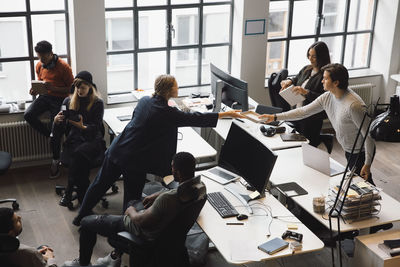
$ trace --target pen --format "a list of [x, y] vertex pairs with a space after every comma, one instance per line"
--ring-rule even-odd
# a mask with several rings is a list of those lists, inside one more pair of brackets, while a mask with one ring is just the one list
[[227, 222], [229, 223], [226, 223], [226, 225], [244, 225], [244, 223], [239, 222], [235, 222], [231, 223]]
[[244, 123], [244, 121], [238, 118], [234, 118], [237, 120], [243, 123]]

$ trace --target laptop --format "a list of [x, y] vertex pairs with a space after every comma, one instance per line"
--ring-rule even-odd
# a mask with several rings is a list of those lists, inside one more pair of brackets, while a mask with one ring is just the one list
[[302, 144], [303, 163], [307, 166], [319, 171], [329, 176], [334, 176], [343, 173], [345, 169], [345, 167], [331, 159], [327, 152], [312, 146], [306, 143]]
[[240, 178], [240, 176], [221, 167], [217, 166], [218, 167], [214, 167], [204, 172], [203, 175], [223, 185], [227, 184], [231, 182], [235, 181]]

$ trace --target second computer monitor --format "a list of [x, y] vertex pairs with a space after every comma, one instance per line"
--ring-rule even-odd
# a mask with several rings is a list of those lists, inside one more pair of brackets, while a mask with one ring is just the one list
[[221, 106], [221, 102], [227, 106], [234, 109], [240, 109], [243, 111], [248, 111], [248, 87], [247, 82], [240, 80], [221, 70], [212, 64], [210, 64], [211, 76], [211, 87], [212, 93], [214, 97], [214, 111], [219, 113]]
[[221, 150], [221, 152], [218, 165], [228, 170], [238, 174], [250, 185], [256, 189], [263, 197], [265, 192], [264, 192], [277, 158], [277, 155], [262, 143], [234, 122], [233, 121], [226, 140]]

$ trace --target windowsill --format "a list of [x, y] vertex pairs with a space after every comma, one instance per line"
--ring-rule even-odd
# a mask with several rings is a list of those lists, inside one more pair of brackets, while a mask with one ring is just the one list
[[[349, 79], [364, 78], [366, 77], [381, 76], [382, 74], [371, 69], [358, 69], [354, 70], [349, 70]], [[265, 79], [265, 88], [268, 88], [268, 80], [270, 79]], [[291, 76], [290, 74], [289, 76]]]

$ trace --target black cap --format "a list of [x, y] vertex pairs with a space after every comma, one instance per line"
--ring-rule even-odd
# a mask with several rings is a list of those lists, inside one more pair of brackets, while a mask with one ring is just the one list
[[82, 71], [78, 73], [75, 77], [75, 78], [79, 78], [93, 85], [94, 85], [93, 82], [92, 74], [90, 72], [86, 71]]

